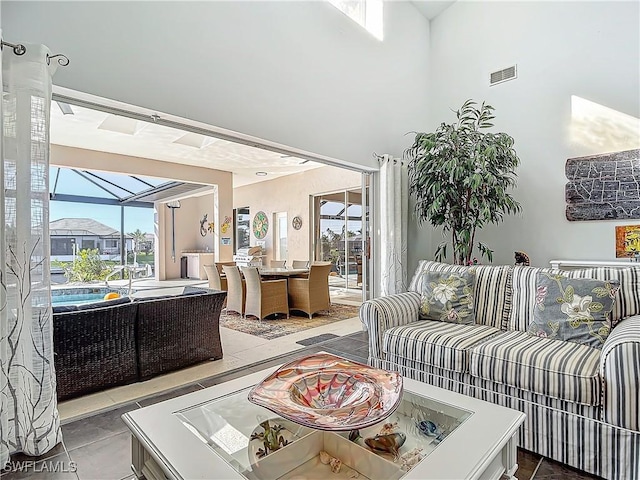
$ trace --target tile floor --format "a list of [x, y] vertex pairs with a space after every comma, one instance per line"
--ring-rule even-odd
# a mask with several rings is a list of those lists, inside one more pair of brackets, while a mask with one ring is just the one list
[[[240, 368], [181, 386], [171, 391], [129, 402], [111, 410], [62, 424], [63, 442], [47, 454], [37, 458], [15, 455], [12, 459], [15, 466], [26, 460], [34, 462], [26, 471], [11, 471], [7, 469], [0, 474], [2, 480], [29, 479], [122, 480], [133, 478], [130, 468], [130, 435], [120, 416], [124, 413], [217, 384], [291, 360], [305, 354], [326, 351], [366, 363], [368, 352], [366, 332], [358, 331], [314, 344], [298, 351], [278, 355], [268, 360], [246, 365]], [[521, 449], [518, 456], [519, 469], [516, 476], [521, 480], [558, 480], [593, 479], [597, 478]], [[57, 467], [58, 472], [51, 471]]]
[[[221, 333], [225, 355], [223, 360], [205, 363], [144, 382], [108, 390], [61, 403], [59, 407], [62, 422], [63, 442], [45, 455], [35, 458], [19, 455], [12, 457], [13, 465], [23, 466], [23, 471], [5, 469], [0, 475], [5, 480], [28, 478], [37, 479], [116, 480], [132, 478], [130, 467], [130, 434], [120, 417], [124, 413], [217, 384], [321, 350], [337, 354], [365, 363], [368, 355], [367, 337], [357, 317], [270, 341], [224, 328]], [[532, 453], [521, 451], [519, 455], [520, 468], [518, 474], [519, 479], [592, 478]], [[332, 302], [356, 305], [361, 303], [360, 292], [331, 288]], [[186, 284], [200, 285], [207, 282], [177, 280], [173, 282], [142, 282], [135, 287], [180, 289]], [[306, 347], [296, 342], [323, 334], [329, 340]], [[24, 469], [25, 462], [34, 462]]]

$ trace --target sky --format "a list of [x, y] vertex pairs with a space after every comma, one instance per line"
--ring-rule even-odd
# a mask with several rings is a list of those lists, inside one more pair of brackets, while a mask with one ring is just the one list
[[[66, 218], [91, 218], [116, 230], [120, 231], [121, 222], [120, 215], [120, 206], [113, 206], [59, 201], [51, 200], [50, 205], [50, 221]], [[51, 167], [49, 178], [50, 192], [83, 196], [106, 198], [116, 198], [101, 188], [75, 173], [70, 169], [62, 168], [59, 175], [57, 167]], [[150, 208], [125, 207], [125, 233], [129, 233], [139, 229], [144, 233], [154, 233], [154, 210]], [[97, 174], [113, 183], [129, 190], [128, 192], [124, 190], [105, 183], [102, 185], [124, 198], [132, 192], [136, 193], [151, 187], [124, 175], [99, 173]], [[166, 180], [151, 179], [146, 177], [139, 177], [153, 185], [157, 185], [166, 182]], [[101, 183], [97, 178], [90, 177], [94, 181]]]
[[[50, 201], [50, 221], [57, 220], [63, 218], [91, 218], [120, 232], [120, 207], [116, 206], [111, 206], [73, 203], [68, 202]], [[143, 208], [125, 207], [125, 233], [130, 233], [139, 228], [144, 233], [154, 233], [154, 209], [148, 208]]]

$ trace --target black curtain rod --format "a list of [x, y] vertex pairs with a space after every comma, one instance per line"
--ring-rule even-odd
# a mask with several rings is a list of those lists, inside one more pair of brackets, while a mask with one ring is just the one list
[[[27, 51], [26, 47], [22, 44], [14, 44], [1, 40], [0, 43], [0, 49], [2, 49], [6, 46], [12, 48], [14, 54], [18, 56], [24, 55]], [[62, 54], [51, 55], [47, 54], [46, 57], [47, 64], [50, 65], [51, 59], [57, 59], [58, 64], [62, 66], [67, 66], [70, 62], [69, 58]]]

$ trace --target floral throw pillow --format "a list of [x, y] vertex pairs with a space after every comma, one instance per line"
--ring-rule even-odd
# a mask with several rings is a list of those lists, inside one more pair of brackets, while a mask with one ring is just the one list
[[468, 272], [459, 273], [437, 272], [424, 272], [422, 280], [422, 287], [420, 317], [425, 319], [464, 324], [474, 324], [475, 320], [473, 308], [473, 296], [475, 276]]
[[562, 340], [601, 348], [610, 332], [610, 318], [619, 284], [617, 280], [606, 281], [593, 279], [572, 279], [558, 274], [546, 273], [538, 273], [536, 277], [536, 294], [534, 314], [533, 319], [529, 326], [528, 331], [532, 335]]

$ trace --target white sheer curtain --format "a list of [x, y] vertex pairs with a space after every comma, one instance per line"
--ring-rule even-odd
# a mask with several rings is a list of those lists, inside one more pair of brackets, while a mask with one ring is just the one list
[[388, 295], [406, 291], [407, 285], [407, 245], [408, 193], [408, 174], [407, 167], [401, 160], [386, 154], [378, 157], [380, 164], [380, 205], [381, 227], [381, 295]]
[[48, 221], [49, 119], [51, 96], [51, 77], [55, 70], [55, 62], [47, 63], [48, 50], [43, 45], [25, 45], [28, 51], [20, 57], [7, 47], [1, 54], [3, 92], [1, 106], [2, 132], [0, 179], [4, 185], [0, 198], [0, 215], [4, 223], [0, 232], [0, 460], [2, 467], [7, 462], [11, 453], [20, 452], [35, 456], [42, 455], [62, 440], [57, 408], [53, 348], [50, 294], [49, 243]]

